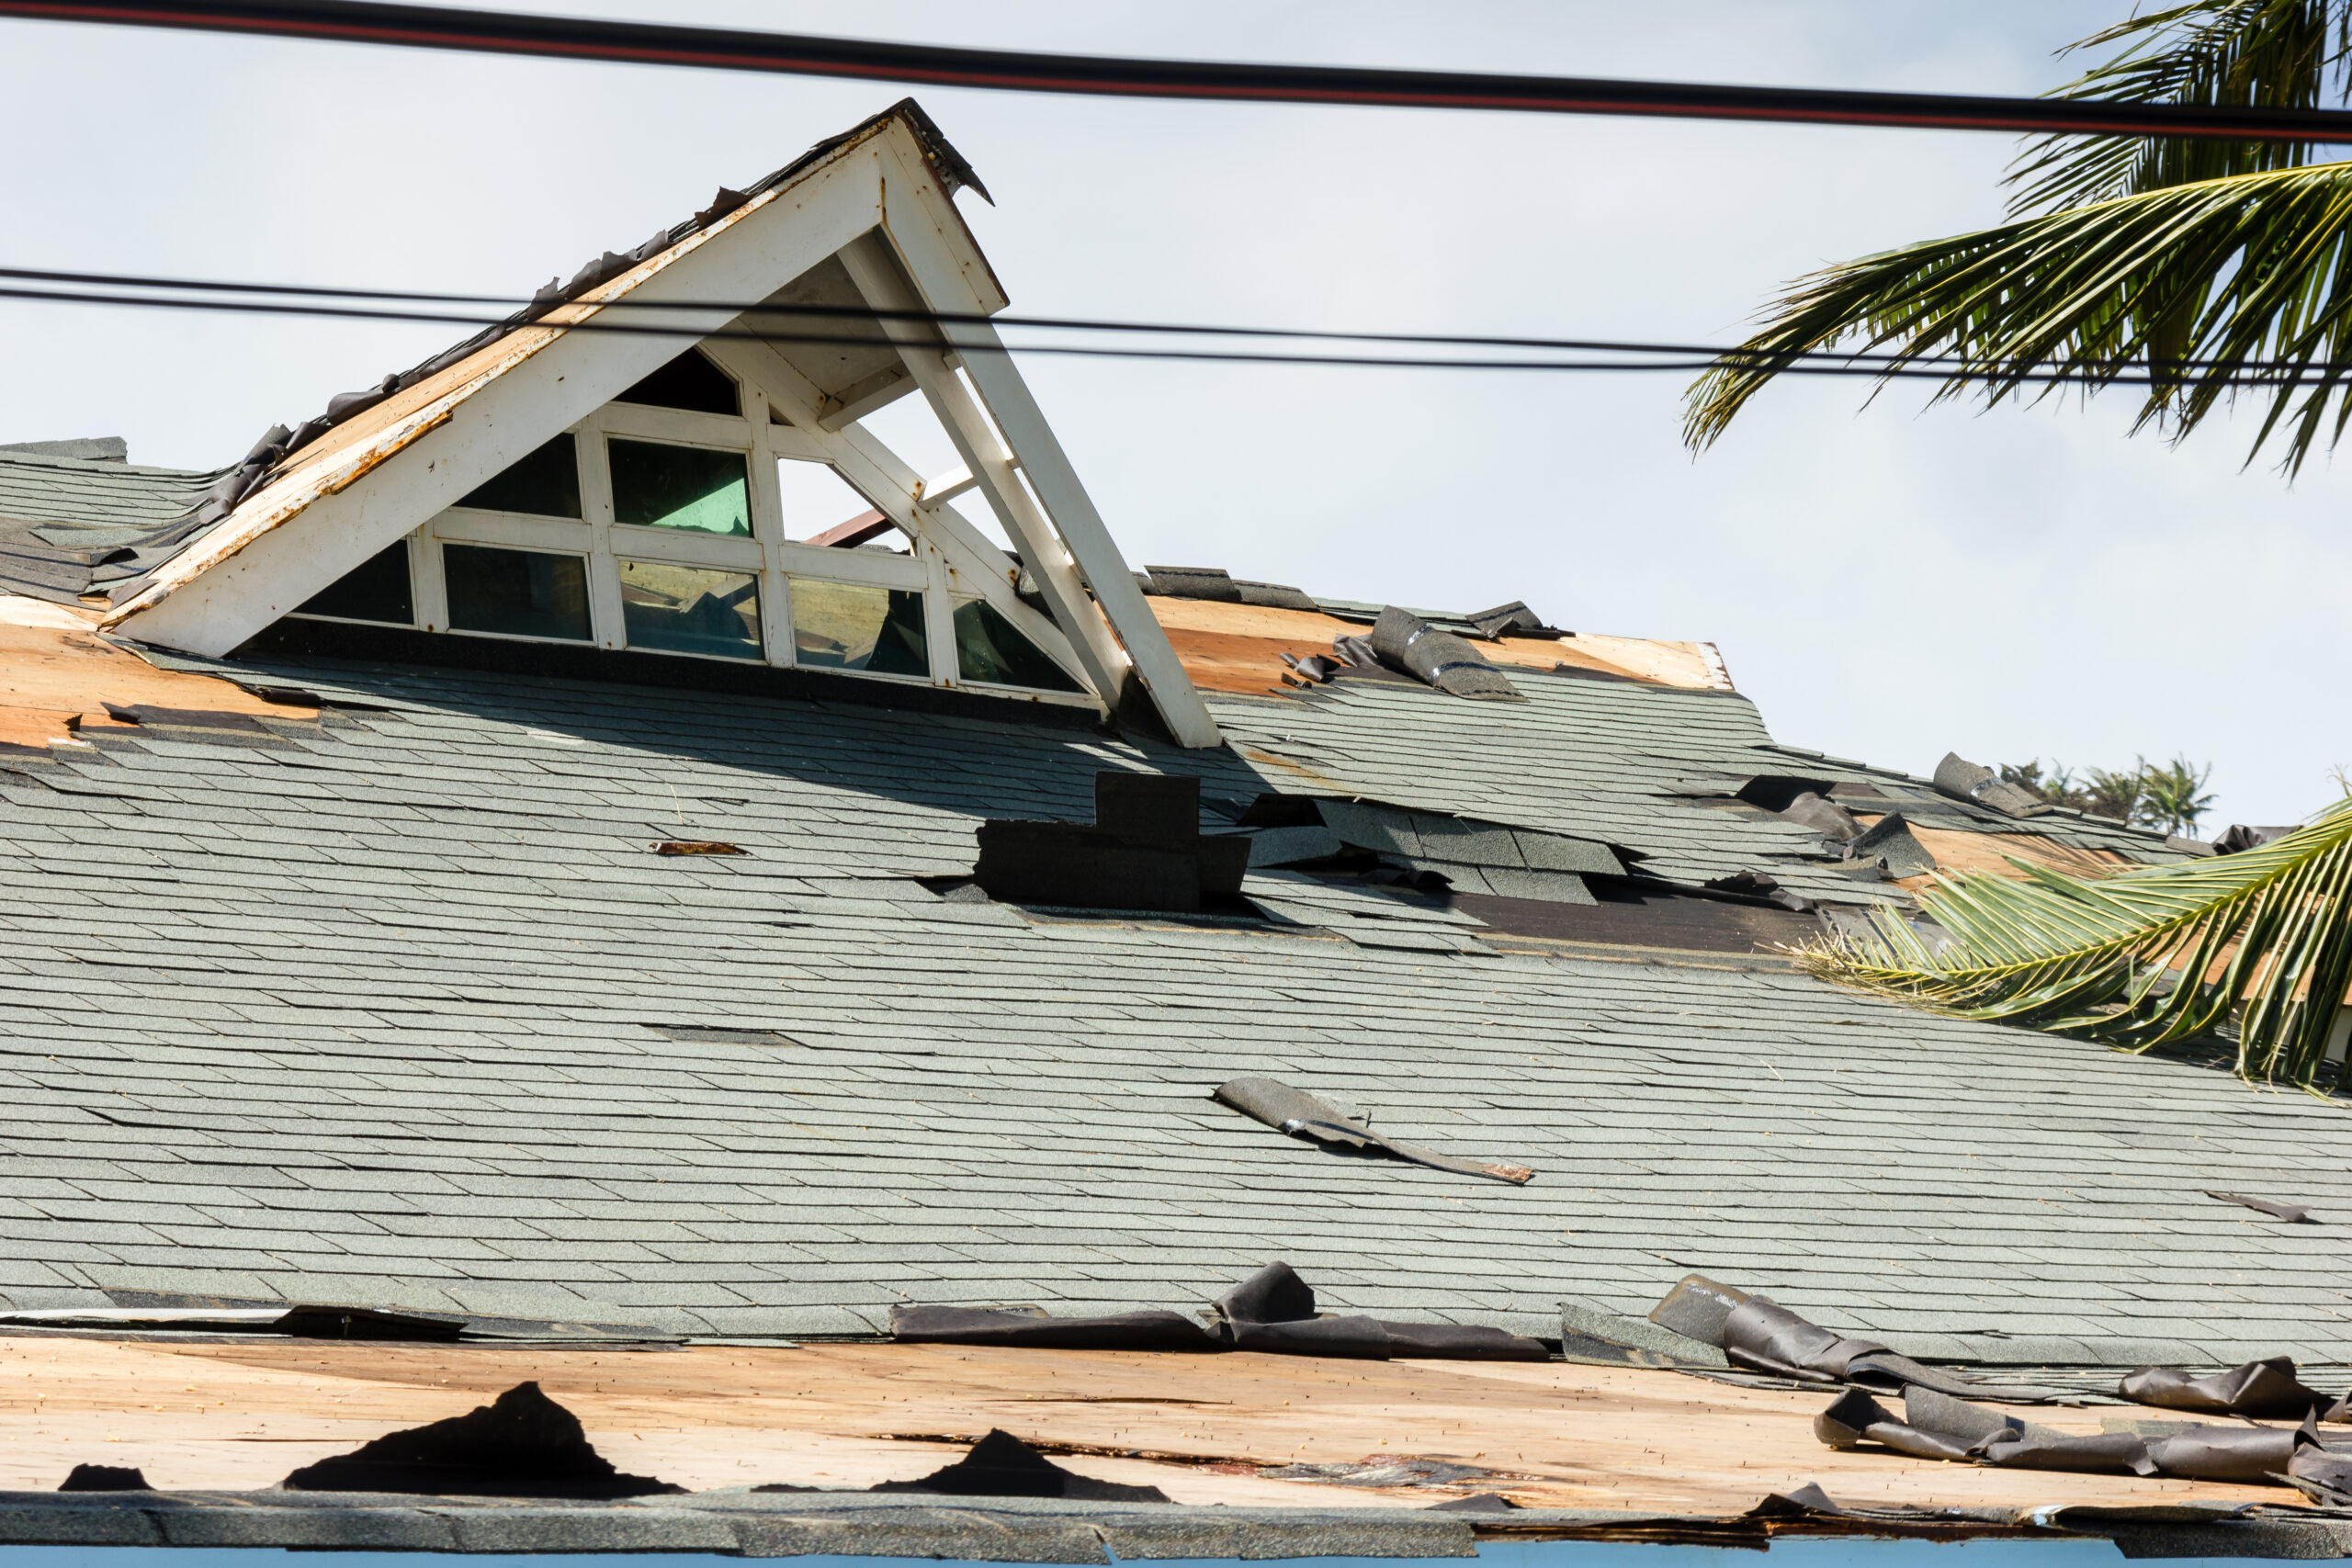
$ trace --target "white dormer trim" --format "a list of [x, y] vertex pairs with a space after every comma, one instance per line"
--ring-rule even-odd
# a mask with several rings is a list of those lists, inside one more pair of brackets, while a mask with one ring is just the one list
[[[951, 619], [956, 600], [982, 597], [1090, 689], [1091, 703], [1107, 713], [1131, 681], [1142, 685], [1170, 732], [1186, 747], [1220, 744], [1217, 729], [1008, 355], [982, 351], [960, 356], [979, 404], [954, 379], [938, 331], [907, 323], [888, 323], [897, 352], [958, 446], [977, 488], [1033, 567], [1051, 615], [1039, 615], [1015, 595], [1010, 562], [944, 498], [925, 498], [922, 479], [855, 420], [881, 393], [836, 408], [778, 352], [753, 340], [708, 336], [731, 320], [695, 302], [761, 300], [837, 255], [871, 304], [987, 314], [1007, 303], [922, 147], [905, 120], [893, 115], [711, 226], [322, 437], [164, 569], [106, 624], [130, 637], [215, 657], [226, 654], [395, 542], [442, 538], [454, 503], [560, 433], [661, 411], [606, 411], [613, 398], [694, 344], [745, 385], [744, 449], [750, 454], [755, 505], [774, 506], [773, 457], [823, 460], [915, 543], [892, 570], [922, 572], [935, 685], [959, 686]], [[737, 552], [762, 570], [770, 663], [791, 664], [787, 578], [795, 571], [831, 571], [839, 581], [869, 578], [884, 558], [792, 545], [772, 527]], [[631, 326], [675, 327], [675, 333], [567, 332], [625, 295]], [[617, 615], [617, 589], [596, 580], [600, 644]], [[437, 586], [422, 562], [413, 572], [424, 626]], [[994, 343], [989, 328], [953, 328], [959, 344]]]

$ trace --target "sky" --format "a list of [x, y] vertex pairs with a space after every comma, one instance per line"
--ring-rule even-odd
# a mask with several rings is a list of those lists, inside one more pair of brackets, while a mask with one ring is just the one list
[[[1679, 443], [1683, 377], [1349, 370], [1030, 357], [1023, 367], [1130, 562], [1210, 566], [1329, 596], [1466, 611], [1522, 599], [1557, 626], [1713, 642], [1781, 741], [1928, 773], [1942, 755], [2112, 767], [2181, 755], [2213, 767], [2209, 835], [2233, 821], [2290, 823], [2337, 797], [2330, 772], [2352, 758], [2343, 699], [2351, 477], [2322, 458], [2291, 484], [2249, 450], [2253, 414], [2211, 420], [2184, 445], [2130, 432], [2129, 393], [1993, 411], [1831, 379], [1775, 385], [1702, 457]], [[1996, 220], [2013, 139], [1992, 134], [1340, 107], [1153, 103], [921, 88], [916, 95], [996, 197], [958, 200], [1019, 311], [1123, 319], [1644, 340], [1735, 342], [1784, 284], [1813, 267]], [[470, 56], [0, 20], [0, 265], [519, 295], [683, 216], [903, 96], [890, 85]], [[2123, 0], [1788, 0], [1630, 7], [1615, 3], [964, 4], [871, 0], [853, 8], [761, 0], [540, 0], [542, 9], [1008, 48], [2000, 94], [2041, 92], [2074, 73], [2054, 51], [2123, 14]], [[463, 335], [436, 328], [184, 316], [0, 301], [0, 442], [119, 434], [135, 461], [209, 468], [235, 460], [256, 437]], [[901, 405], [886, 433], [928, 472], [953, 461]]]

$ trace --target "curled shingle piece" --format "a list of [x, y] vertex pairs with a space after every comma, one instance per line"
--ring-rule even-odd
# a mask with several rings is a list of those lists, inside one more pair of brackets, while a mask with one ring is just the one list
[[1525, 1185], [1534, 1173], [1530, 1168], [1508, 1163], [1451, 1156], [1413, 1144], [1390, 1139], [1307, 1093], [1271, 1078], [1245, 1077], [1218, 1086], [1212, 1098], [1279, 1131], [1331, 1146], [1358, 1150], [1376, 1150], [1404, 1160], [1445, 1171]]
[[2142, 1404], [2203, 1414], [2252, 1417], [2300, 1419], [2315, 1411], [2328, 1411], [2324, 1419], [2343, 1419], [2346, 1403], [2303, 1385], [2291, 1357], [2280, 1356], [2241, 1365], [2230, 1371], [2199, 1377], [2172, 1367], [2143, 1367], [2123, 1377], [2118, 1390], [2120, 1396]]

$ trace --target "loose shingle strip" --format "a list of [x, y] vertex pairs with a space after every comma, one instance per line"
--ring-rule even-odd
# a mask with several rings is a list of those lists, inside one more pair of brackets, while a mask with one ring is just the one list
[[1229, 1080], [1214, 1091], [1212, 1098], [1282, 1132], [1333, 1146], [1356, 1149], [1376, 1149], [1395, 1157], [1441, 1170], [1525, 1185], [1535, 1172], [1520, 1165], [1450, 1156], [1414, 1144], [1387, 1138], [1304, 1091], [1267, 1077], [1247, 1077]]
[[2246, 1417], [2299, 1419], [2321, 1411], [2320, 1420], [2345, 1421], [2349, 1399], [2335, 1399], [2302, 1384], [2291, 1357], [2282, 1356], [2244, 1364], [2228, 1371], [2198, 1377], [2175, 1368], [2143, 1367], [2123, 1377], [2118, 1391], [2121, 1397], [2143, 1404], [2204, 1414], [2238, 1416]]

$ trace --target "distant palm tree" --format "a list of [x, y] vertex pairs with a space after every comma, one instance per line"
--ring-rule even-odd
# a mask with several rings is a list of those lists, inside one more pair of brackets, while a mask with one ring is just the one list
[[[2267, 404], [2247, 460], [2275, 440], [2287, 475], [2352, 424], [2352, 162], [2314, 162], [2310, 146], [2292, 142], [2051, 137], [2030, 145], [2012, 170], [2009, 220], [1992, 228], [1869, 255], [1796, 280], [1760, 331], [1690, 389], [1684, 434], [1695, 450], [1709, 446], [1770, 379], [1809, 354], [1843, 347], [1885, 353], [1885, 367], [1939, 378], [1936, 398], [2039, 399], [2057, 387], [2143, 386], [2137, 425], [2183, 438], [2214, 410], [2245, 396]], [[2136, 868], [2094, 883], [2014, 861], [2021, 878], [1941, 874], [1919, 900], [1928, 929], [1881, 909], [1878, 942], [1840, 939], [1800, 955], [1824, 977], [1939, 1010], [2100, 1038], [2132, 1050], [2211, 1031], [2235, 1033], [2240, 1073], [2352, 1089], [2352, 1066], [2330, 1064], [2326, 1049], [2352, 977], [2352, 798], [2300, 830], [2236, 855]], [[2072, 47], [2117, 51], [2056, 96], [2138, 102], [2304, 107], [2352, 99], [2352, 0], [2193, 0], [2129, 19]], [[2205, 808], [2204, 776], [2182, 761], [2140, 773], [2134, 810], [2186, 827]]]

